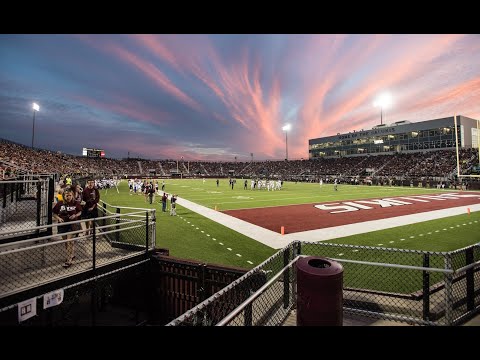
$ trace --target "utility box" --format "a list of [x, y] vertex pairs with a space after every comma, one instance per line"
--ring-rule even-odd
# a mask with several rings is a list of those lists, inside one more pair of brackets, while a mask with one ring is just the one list
[[343, 326], [343, 268], [341, 264], [328, 258], [310, 256], [299, 259], [296, 264], [297, 278], [297, 326]]

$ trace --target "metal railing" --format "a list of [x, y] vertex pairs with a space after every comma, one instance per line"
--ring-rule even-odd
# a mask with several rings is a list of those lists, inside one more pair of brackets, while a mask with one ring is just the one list
[[[154, 249], [155, 245], [155, 209], [141, 210], [122, 213], [117, 213], [92, 219], [80, 220], [63, 223], [34, 227], [28, 230], [36, 232], [42, 229], [50, 230], [52, 234], [19, 241], [0, 244], [0, 299], [53, 281], [120, 261]], [[67, 255], [67, 246], [73, 246], [74, 261], [70, 267], [64, 267]], [[9, 230], [0, 232], [0, 237], [16, 237], [26, 230]], [[92, 220], [92, 226], [88, 235], [85, 222]], [[69, 226], [72, 231], [58, 233], [63, 226]]]
[[434, 252], [333, 244], [321, 242], [312, 243], [294, 242], [231, 284], [168, 324], [169, 326], [216, 325], [220, 326], [281, 325], [296, 305], [296, 261], [302, 256], [317, 256], [326, 257], [343, 264], [343, 305], [344, 313], [420, 325], [457, 325], [480, 310], [480, 244], [449, 252]]
[[44, 225], [51, 223], [51, 206], [49, 206], [53, 200], [53, 180], [48, 178], [30, 178], [32, 179], [4, 181], [0, 181], [0, 223], [2, 230], [23, 230], [27, 231], [33, 227]]
[[256, 326], [263, 325], [273, 325], [284, 320], [293, 306], [295, 301], [294, 292], [295, 277], [289, 265], [296, 256], [293, 245], [289, 245], [244, 275], [184, 314], [168, 323], [167, 326], [211, 326], [219, 323], [240, 306], [242, 311], [230, 320], [228, 325]]

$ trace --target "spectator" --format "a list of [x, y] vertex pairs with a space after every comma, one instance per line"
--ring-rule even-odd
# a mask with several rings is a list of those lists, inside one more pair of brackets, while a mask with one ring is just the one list
[[177, 196], [176, 194], [172, 194], [171, 199], [171, 204], [170, 215], [172, 216], [176, 216], [176, 204]]
[[[75, 201], [73, 191], [71, 188], [67, 188], [64, 193], [65, 200], [57, 202], [53, 209], [53, 217], [57, 220], [59, 224], [65, 223], [58, 226], [58, 233], [61, 234], [71, 232], [79, 229], [79, 226], [73, 226], [79, 224], [68, 224], [69, 222], [80, 219], [82, 211], [80, 204]], [[72, 265], [74, 257], [74, 241], [67, 241], [65, 244], [67, 256], [63, 267], [67, 268]], [[68, 234], [61, 237], [65, 240], [71, 240], [74, 234]]]
[[[98, 210], [97, 206], [100, 199], [100, 195], [98, 189], [94, 187], [94, 181], [91, 177], [87, 182], [87, 186], [84, 190], [82, 196], [82, 200], [85, 201], [85, 205], [83, 209], [83, 213], [82, 218], [85, 219], [92, 219], [98, 217]], [[86, 236], [90, 235], [90, 229], [92, 226], [92, 220], [89, 220], [86, 224]]]

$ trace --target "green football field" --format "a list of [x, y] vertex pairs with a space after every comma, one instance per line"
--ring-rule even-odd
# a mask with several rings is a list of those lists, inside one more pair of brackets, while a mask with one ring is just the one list
[[[253, 268], [277, 251], [271, 248], [178, 205], [176, 218], [161, 212], [160, 196], [156, 197], [155, 204], [150, 205], [142, 195], [130, 193], [126, 181], [122, 181], [118, 189], [101, 190], [101, 199], [112, 205], [157, 209], [156, 242], [158, 247], [169, 249], [171, 256], [205, 262], [247, 268]], [[421, 188], [338, 185], [338, 191], [333, 191], [333, 185], [313, 183], [303, 183], [285, 182], [282, 191], [250, 190], [250, 180], [248, 180], [248, 190], [243, 190], [244, 182], [238, 179], [233, 191], [229, 186], [227, 179], [221, 179], [218, 188], [214, 179], [195, 179], [191, 180], [167, 179], [164, 192], [177, 194], [181, 197], [207, 207], [222, 210], [241, 209], [310, 203], [425, 194], [454, 191]], [[471, 212], [470, 216], [466, 214], [373, 232], [328, 241], [348, 244], [439, 251], [447, 251], [460, 248], [480, 241], [480, 212]]]

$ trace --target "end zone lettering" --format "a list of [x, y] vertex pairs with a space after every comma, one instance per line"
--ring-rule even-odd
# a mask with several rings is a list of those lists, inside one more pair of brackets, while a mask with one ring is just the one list
[[476, 194], [469, 194], [447, 193], [448, 194], [432, 195], [417, 195], [401, 197], [365, 200], [349, 201], [345, 202], [314, 205], [314, 207], [320, 210], [328, 211], [332, 214], [356, 211], [361, 210], [368, 210], [376, 208], [368, 205], [373, 205], [377, 207], [384, 208], [394, 206], [401, 206], [414, 204], [404, 200], [408, 200], [418, 202], [444, 201], [447, 200], [457, 200], [461, 198], [478, 197]]

